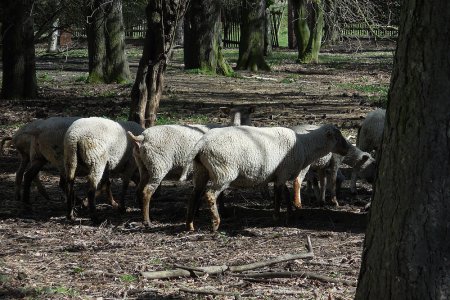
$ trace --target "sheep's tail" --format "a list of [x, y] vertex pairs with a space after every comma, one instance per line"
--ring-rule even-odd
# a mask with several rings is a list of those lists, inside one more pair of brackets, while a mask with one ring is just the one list
[[70, 139], [66, 140], [65, 138], [64, 143], [64, 161], [66, 177], [67, 181], [73, 181], [75, 178], [75, 173], [77, 168], [78, 160], [78, 141], [73, 139]]
[[133, 142], [134, 146], [136, 146], [138, 149], [141, 146], [144, 139], [144, 136], [142, 134], [137, 136], [134, 135], [131, 131], [127, 131], [127, 133], [130, 138]]
[[0, 153], [3, 153], [4, 148], [7, 143], [10, 145], [12, 144], [12, 137], [5, 137], [1, 139], [0, 144]]
[[188, 157], [185, 165], [183, 168], [179, 181], [186, 181], [188, 176], [189, 176], [192, 171], [193, 162], [195, 161], [199, 161], [199, 159], [198, 155], [201, 148], [202, 148], [204, 144], [204, 140], [202, 137], [196, 144], [193, 149], [190, 153]]

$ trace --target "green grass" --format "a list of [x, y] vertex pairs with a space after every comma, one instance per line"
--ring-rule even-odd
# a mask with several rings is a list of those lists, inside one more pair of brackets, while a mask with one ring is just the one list
[[45, 72], [37, 75], [38, 84], [46, 83], [50, 83], [54, 82], [54, 77], [50, 76], [49, 73]]
[[389, 84], [379, 84], [373, 83], [375, 84], [363, 83], [346, 83], [344, 84], [338, 84], [337, 87], [346, 90], [350, 90], [359, 92], [364, 94], [370, 102], [376, 103], [378, 105], [385, 108], [387, 104], [387, 99], [389, 88]]
[[63, 286], [57, 286], [53, 287], [48, 287], [36, 288], [35, 291], [38, 296], [51, 295], [53, 294], [71, 297], [75, 297], [79, 296], [79, 292], [76, 290], [72, 288]]
[[209, 122], [209, 118], [203, 115], [198, 115], [196, 114], [188, 116], [179, 114], [169, 114], [167, 115], [163, 114], [159, 114], [156, 121], [156, 125], [182, 124], [205, 124]]
[[120, 280], [123, 282], [129, 283], [137, 281], [137, 277], [133, 275], [129, 274], [125, 274], [120, 276]]
[[80, 75], [74, 78], [74, 81], [80, 83], [86, 83], [89, 75], [90, 74], [87, 73]]

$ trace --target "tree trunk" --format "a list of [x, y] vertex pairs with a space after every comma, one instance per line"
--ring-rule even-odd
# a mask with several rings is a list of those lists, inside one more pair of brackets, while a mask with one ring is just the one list
[[117, 83], [125, 82], [130, 79], [130, 73], [128, 64], [125, 53], [125, 37], [122, 10], [122, 0], [94, 0], [92, 8], [87, 15], [89, 21], [87, 30], [88, 36], [89, 70], [89, 76], [88, 81], [93, 83], [106, 82], [104, 83], [119, 82]]
[[131, 97], [132, 99], [130, 111], [129, 120], [137, 122], [146, 128], [154, 125], [156, 120], [156, 115], [162, 94], [164, 75], [168, 61], [172, 50], [176, 28], [185, 11], [187, 0], [173, 0], [159, 1], [149, 0], [146, 10], [147, 22], [147, 30], [144, 45], [143, 54], [140, 60], [136, 78], [132, 90]]
[[321, 45], [324, 25], [324, 9], [322, 0], [293, 0], [292, 2], [293, 8], [298, 16], [294, 21], [294, 29], [297, 41], [298, 57], [298, 62], [305, 63], [313, 62], [317, 63]]
[[105, 14], [105, 0], [94, 0], [92, 8], [88, 13], [87, 35], [89, 64], [89, 73], [88, 82], [93, 83], [100, 83], [107, 82], [107, 75], [105, 74], [106, 54], [105, 27], [104, 27], [106, 15]]
[[52, 53], [57, 52], [58, 48], [58, 38], [59, 32], [58, 28], [59, 24], [59, 19], [56, 19], [52, 24], [52, 26], [49, 33], [49, 40], [47, 52], [50, 53]]
[[339, 23], [337, 7], [336, 0], [325, 0], [324, 5], [324, 14], [325, 18], [324, 25], [324, 41], [332, 45], [338, 41], [339, 37], [339, 33], [338, 29], [339, 27]]
[[1, 98], [5, 99], [24, 98], [33, 98], [37, 96], [37, 89], [35, 63], [35, 53], [32, 8], [34, 0], [18, 0], [16, 1], [6, 1], [2, 2], [2, 27], [3, 47], [2, 56], [3, 68], [2, 89]]
[[113, 0], [109, 7], [105, 26], [107, 62], [106, 67], [106, 71], [108, 82], [124, 83], [130, 80], [130, 72], [125, 50], [125, 32], [122, 9], [122, 0]]
[[249, 70], [253, 71], [264, 70], [269, 71], [270, 69], [264, 58], [264, 47], [265, 25], [266, 0], [243, 0], [242, 5], [242, 13], [240, 30], [241, 30], [239, 49], [239, 56], [236, 69], [241, 70]]
[[288, 18], [288, 47], [289, 49], [293, 49], [297, 47], [297, 43], [295, 35], [294, 26], [294, 20], [298, 17], [295, 12], [293, 8], [293, 1], [295, 0], [288, 0], [288, 12], [287, 10]]
[[264, 45], [264, 55], [269, 57], [272, 53], [272, 34], [278, 34], [276, 32], [272, 33], [272, 18], [270, 10], [267, 7], [266, 12], [265, 28]]
[[222, 55], [221, 38], [221, 21], [220, 17], [221, 5], [220, 1], [214, 0], [191, 0], [190, 7], [187, 12], [184, 19], [185, 23], [184, 28], [185, 35], [184, 46], [184, 61], [186, 69], [199, 69], [207, 73], [229, 75], [233, 73], [231, 68]]
[[392, 77], [379, 168], [365, 241], [356, 299], [450, 299], [450, 293], [450, 132], [450, 62], [449, 58], [450, 43], [448, 38], [441, 38], [450, 34], [450, 6], [447, 0], [427, 1], [416, 1], [410, 0], [404, 2]]

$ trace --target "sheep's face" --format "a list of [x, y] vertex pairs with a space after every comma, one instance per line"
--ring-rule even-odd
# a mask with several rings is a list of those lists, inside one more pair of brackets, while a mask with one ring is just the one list
[[340, 131], [337, 127], [333, 126], [329, 126], [326, 131], [327, 139], [333, 144], [332, 151], [332, 152], [345, 156], [348, 152], [350, 148], [350, 144], [348, 142], [342, 135]]
[[256, 111], [255, 106], [249, 106], [251, 107], [234, 108], [230, 108], [224, 107], [220, 108], [222, 112], [223, 112], [229, 115], [231, 120], [231, 123], [235, 126], [245, 125], [250, 126], [252, 125], [252, 120], [251, 115]]
[[375, 159], [367, 153], [366, 152], [363, 156], [364, 162], [363, 160], [362, 164], [358, 167], [359, 171], [358, 173], [359, 177], [366, 179], [369, 183], [373, 183], [374, 182], [377, 170], [376, 163]]

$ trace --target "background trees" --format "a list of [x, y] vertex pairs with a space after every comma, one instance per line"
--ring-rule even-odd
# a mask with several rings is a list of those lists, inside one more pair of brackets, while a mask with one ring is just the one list
[[125, 37], [122, 10], [122, 0], [95, 0], [87, 7], [87, 30], [88, 42], [89, 64], [89, 82], [104, 82], [108, 83], [113, 82], [125, 82], [130, 79], [130, 73], [128, 63], [125, 54]]
[[450, 126], [450, 62], [448, 54], [450, 50], [450, 41], [441, 35], [450, 33], [450, 6], [446, 0], [436, 1], [405, 1], [400, 22], [400, 31], [391, 83], [378, 176], [365, 241], [356, 299], [447, 299], [450, 295], [450, 240], [449, 236], [450, 194], [450, 158], [449, 154]]
[[34, 28], [34, 24], [32, 10], [34, 0], [19, 0], [17, 1], [1, 1], [2, 21], [2, 34], [4, 46], [2, 50], [3, 72], [1, 97], [5, 99], [24, 98], [29, 98], [36, 97], [37, 93], [35, 66]]
[[186, 69], [200, 69], [209, 73], [215, 73], [224, 75], [228, 75], [232, 73], [231, 68], [224, 58], [222, 53], [221, 36], [221, 13], [222, 5], [221, 1], [213, 0], [192, 0], [184, 18], [184, 60]]
[[154, 1], [149, 0], [146, 10], [147, 22], [147, 31], [144, 43], [144, 48], [131, 94], [131, 105], [129, 119], [134, 121], [145, 127], [154, 126], [156, 119], [156, 113], [158, 109], [162, 93], [165, 72], [172, 50], [177, 26], [185, 12], [187, 5], [187, 0]]

